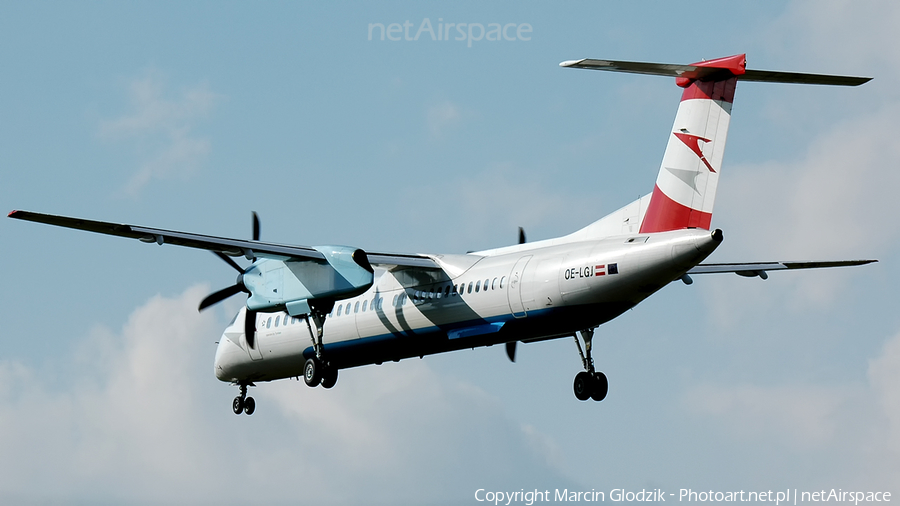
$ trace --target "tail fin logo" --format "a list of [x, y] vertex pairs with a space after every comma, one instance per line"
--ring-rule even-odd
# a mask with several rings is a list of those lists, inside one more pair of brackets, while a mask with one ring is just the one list
[[707, 143], [711, 140], [690, 134], [677, 132], [673, 132], [673, 134], [698, 156], [705, 165], [712, 173], [716, 173], [716, 172], [711, 165], [702, 152], [699, 145], [699, 140]]

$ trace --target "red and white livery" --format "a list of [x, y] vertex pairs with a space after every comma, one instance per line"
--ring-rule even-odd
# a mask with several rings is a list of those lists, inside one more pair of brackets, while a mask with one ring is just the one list
[[[241, 388], [233, 403], [234, 413], [253, 413], [256, 401], [246, 395], [248, 385], [301, 375], [309, 386], [334, 387], [339, 370], [468, 348], [505, 344], [509, 359], [514, 360], [517, 343], [573, 336], [585, 369], [575, 376], [574, 393], [579, 400], [606, 398], [608, 378], [595, 369], [590, 349], [595, 328], [625, 312], [674, 280], [692, 283], [692, 275], [727, 272], [766, 279], [769, 271], [859, 265], [874, 261], [702, 263], [724, 239], [721, 230], [710, 231], [716, 192], [723, 166], [724, 150], [738, 81], [750, 81], [857, 86], [868, 78], [747, 70], [744, 54], [686, 65], [584, 59], [560, 63], [563, 67], [670, 76], [683, 91], [653, 192], [569, 235], [528, 243], [521, 229], [517, 245], [464, 254], [403, 254], [374, 252], [346, 246], [295, 246], [261, 242], [255, 213], [252, 240], [217, 237], [153, 228], [18, 211], [11, 212], [8, 217], [135, 239], [148, 243], [170, 244], [212, 251], [239, 273], [235, 284], [211, 294], [199, 304], [201, 310], [242, 291], [248, 294], [247, 302], [220, 338], [214, 365], [216, 377]], [[234, 257], [250, 260], [249, 267], [240, 267]]]

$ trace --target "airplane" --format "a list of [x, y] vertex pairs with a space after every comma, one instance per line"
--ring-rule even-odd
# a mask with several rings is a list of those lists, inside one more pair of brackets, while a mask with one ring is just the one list
[[[300, 246], [261, 242], [259, 217], [253, 212], [252, 241], [14, 210], [10, 218], [136, 239], [146, 243], [169, 244], [211, 251], [238, 272], [235, 284], [208, 295], [199, 305], [200, 311], [243, 291], [249, 297], [219, 339], [214, 362], [215, 377], [240, 388], [232, 404], [234, 414], [253, 414], [257, 405], [246, 389], [259, 383], [302, 376], [307, 386], [335, 387], [338, 370], [464, 349], [504, 344], [510, 360], [515, 361], [516, 343], [573, 337], [584, 368], [573, 379], [576, 399], [601, 401], [608, 395], [607, 375], [595, 369], [592, 352], [594, 329], [622, 314], [675, 280], [691, 284], [695, 275], [723, 272], [766, 279], [769, 271], [855, 266], [878, 260], [791, 262], [701, 263], [723, 242], [723, 232], [710, 226], [737, 81], [859, 86], [872, 78], [751, 70], [746, 69], [746, 55], [742, 54], [684, 65], [589, 59], [563, 61], [561, 67], [674, 77], [682, 94], [653, 191], [579, 230], [557, 238], [528, 242], [520, 227], [518, 244], [463, 254], [406, 254], [374, 252], [347, 246]], [[233, 258], [244, 257], [250, 264], [243, 268]]]

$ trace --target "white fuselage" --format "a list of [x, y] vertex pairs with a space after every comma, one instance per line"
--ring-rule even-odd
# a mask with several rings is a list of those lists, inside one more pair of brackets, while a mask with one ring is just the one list
[[[373, 286], [360, 296], [338, 301], [324, 323], [322, 358], [339, 369], [512, 341], [529, 341], [574, 335], [576, 331], [596, 327], [626, 311], [706, 258], [720, 243], [722, 235], [697, 228], [659, 233], [622, 235], [598, 240], [556, 244], [550, 240], [464, 255], [433, 255], [441, 269], [408, 268], [376, 271]], [[315, 329], [303, 318], [292, 317], [284, 313], [258, 313], [255, 347], [248, 346], [243, 332], [243, 308], [221, 338], [215, 358], [215, 374], [219, 380], [233, 382], [263, 381], [302, 376], [305, 360], [313, 356]]]

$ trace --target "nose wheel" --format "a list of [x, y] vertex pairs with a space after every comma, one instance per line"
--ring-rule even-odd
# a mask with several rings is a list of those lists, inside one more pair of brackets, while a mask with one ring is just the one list
[[240, 395], [234, 398], [233, 403], [233, 411], [236, 415], [240, 415], [242, 413], [249, 415], [253, 414], [255, 410], [255, 400], [251, 397], [247, 397], [247, 384], [242, 383], [240, 385]]
[[595, 371], [592, 357], [591, 356], [591, 345], [594, 331], [593, 327], [579, 332], [585, 344], [583, 350], [577, 335], [575, 337], [575, 341], [585, 370], [577, 374], [574, 380], [573, 388], [575, 396], [578, 400], [585, 401], [590, 398], [596, 401], [601, 401], [607, 397], [609, 385], [605, 374], [599, 371]]

